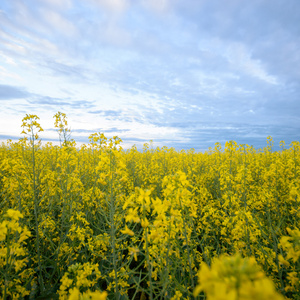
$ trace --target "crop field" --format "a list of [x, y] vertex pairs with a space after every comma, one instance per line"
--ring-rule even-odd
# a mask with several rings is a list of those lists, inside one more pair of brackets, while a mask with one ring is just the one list
[[135, 146], [128, 150], [121, 149], [122, 142], [117, 136], [108, 140], [102, 132], [90, 135], [88, 144], [77, 147], [76, 142], [71, 139], [66, 117], [63, 113], [56, 113], [54, 122], [60, 142], [59, 146], [41, 143], [39, 117], [27, 114], [22, 123], [24, 137], [17, 142], [8, 141], [0, 146], [0, 295], [1, 299], [190, 299], [262, 299], [300, 299], [300, 142], [294, 142], [286, 146], [282, 140], [280, 151], [274, 151], [272, 138], [268, 137], [265, 148], [258, 149], [229, 140], [223, 150], [218, 142], [204, 153], [196, 153], [193, 149], [178, 151], [168, 147], [154, 148], [149, 143], [139, 152]]

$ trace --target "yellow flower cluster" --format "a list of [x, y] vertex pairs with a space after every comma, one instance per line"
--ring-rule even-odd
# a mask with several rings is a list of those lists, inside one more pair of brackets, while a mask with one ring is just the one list
[[[61, 280], [61, 284], [59, 292], [60, 299], [79, 299], [79, 293], [81, 292], [90, 293], [91, 288], [95, 289], [95, 285], [96, 285], [99, 278], [101, 278], [101, 274], [99, 270], [98, 265], [93, 265], [88, 262], [83, 264], [77, 263], [69, 267], [67, 273], [66, 271]], [[98, 294], [98, 293], [94, 294], [91, 294], [93, 300]]]
[[223, 255], [213, 260], [210, 268], [204, 262], [201, 266], [198, 276], [199, 285], [195, 288], [194, 293], [195, 298], [201, 291], [205, 291], [208, 300], [241, 300], [245, 299], [272, 300], [283, 300], [284, 298], [277, 292], [273, 283], [270, 279], [266, 277], [257, 264], [253, 257], [243, 259], [239, 253], [230, 257]]
[[84, 293], [80, 293], [79, 289], [77, 288], [73, 288], [70, 292], [70, 297], [69, 295], [68, 300], [106, 300], [107, 296], [107, 292], [102, 292], [98, 291], [92, 292], [88, 290], [88, 291]]
[[300, 283], [299, 276], [300, 272], [299, 268], [300, 262], [300, 229], [291, 230], [290, 228], [286, 228], [289, 235], [281, 237], [279, 245], [283, 250], [284, 256], [281, 254], [279, 254], [278, 258], [281, 264], [286, 267], [287, 274], [287, 278], [290, 284], [285, 287], [285, 290], [288, 291], [298, 292], [300, 289]]
[[9, 297], [13, 299], [19, 299], [30, 294], [24, 285], [32, 276], [33, 270], [27, 268], [28, 262], [28, 252], [26, 248], [26, 240], [32, 235], [26, 226], [19, 225], [19, 219], [24, 217], [18, 210], [8, 209], [4, 217], [0, 224], [0, 270], [1, 268], [0, 277], [0, 295], [5, 299]]
[[281, 141], [281, 151], [274, 151], [272, 138], [268, 136], [266, 148], [258, 149], [229, 140], [223, 150], [219, 143], [204, 153], [197, 153], [193, 150], [177, 151], [173, 148], [161, 147], [154, 148], [152, 143], [145, 144], [141, 152], [135, 146], [126, 151], [122, 149], [119, 137], [108, 138], [100, 132], [89, 135], [89, 144], [78, 147], [71, 137], [71, 131], [65, 114], [58, 112], [54, 117], [60, 143], [58, 147], [50, 143], [42, 144], [38, 133], [43, 132], [36, 115], [27, 115], [23, 120], [24, 138], [15, 143], [9, 140], [0, 146], [0, 298], [20, 298], [103, 299], [190, 299], [195, 296], [199, 299], [262, 299], [275, 298], [298, 299], [300, 294], [299, 280], [300, 276], [299, 220], [300, 214], [300, 142], [294, 142], [288, 147]]

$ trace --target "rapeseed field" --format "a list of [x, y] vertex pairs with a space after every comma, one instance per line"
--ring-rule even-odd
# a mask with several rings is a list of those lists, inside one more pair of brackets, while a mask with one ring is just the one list
[[219, 143], [204, 153], [196, 153], [193, 149], [179, 152], [172, 148], [163, 147], [154, 149], [147, 143], [141, 152], [135, 147], [125, 151], [121, 146], [122, 141], [117, 136], [108, 140], [102, 132], [90, 135], [88, 144], [78, 147], [71, 138], [66, 115], [59, 112], [54, 117], [54, 125], [58, 133], [60, 145], [42, 144], [39, 134], [42, 130], [37, 115], [26, 115], [22, 122], [23, 138], [16, 142], [8, 141], [0, 146], [0, 299], [191, 299], [263, 299], [300, 299], [300, 232], [299, 228], [300, 204], [300, 142], [293, 142], [287, 146], [281, 141], [281, 151], [274, 151], [272, 138], [268, 137], [265, 149], [258, 149], [229, 140], [223, 150]]

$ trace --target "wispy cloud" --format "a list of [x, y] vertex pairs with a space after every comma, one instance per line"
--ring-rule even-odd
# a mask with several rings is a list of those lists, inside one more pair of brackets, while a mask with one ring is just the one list
[[43, 105], [47, 106], [51, 106], [60, 107], [66, 109], [70, 108], [77, 109], [86, 109], [90, 108], [94, 106], [93, 102], [84, 100], [76, 100], [68, 98], [55, 98], [47, 96], [35, 95], [32, 96], [33, 99], [29, 99], [28, 101], [30, 104], [34, 104], [39, 106], [43, 106]]
[[92, 110], [94, 111], [89, 111], [89, 113], [93, 114], [97, 114], [102, 115], [108, 117], [117, 117], [121, 115], [121, 111], [111, 110]]
[[4, 85], [0, 84], [0, 100], [10, 100], [24, 98], [28, 97], [29, 93], [24, 89], [19, 87], [7, 85]]

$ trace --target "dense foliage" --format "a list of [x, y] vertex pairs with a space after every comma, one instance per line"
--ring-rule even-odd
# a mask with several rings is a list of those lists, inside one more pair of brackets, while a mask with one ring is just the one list
[[227, 142], [223, 150], [219, 144], [205, 153], [196, 153], [192, 150], [179, 152], [167, 147], [153, 149], [148, 143], [144, 145], [143, 152], [133, 147], [125, 152], [120, 146], [121, 140], [115, 136], [109, 140], [101, 132], [89, 136], [90, 143], [79, 148], [70, 137], [66, 116], [58, 112], [55, 116], [55, 126], [59, 132], [60, 146], [55, 146], [50, 143], [42, 145], [38, 135], [42, 130], [36, 115], [26, 115], [22, 123], [24, 138], [17, 142], [8, 141], [0, 146], [0, 295], [2, 299], [47, 299], [194, 299], [300, 299], [300, 234], [299, 227], [300, 205], [300, 142], [293, 142], [287, 149], [281, 141], [282, 151], [272, 151], [273, 143], [269, 136], [266, 148], [257, 150], [247, 145], [237, 145], [234, 141]]

